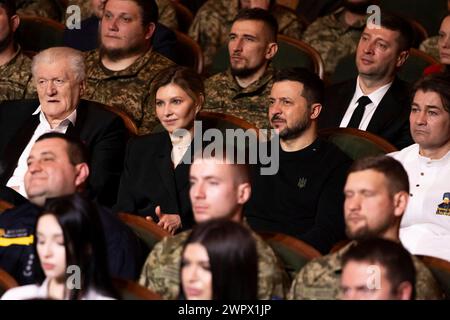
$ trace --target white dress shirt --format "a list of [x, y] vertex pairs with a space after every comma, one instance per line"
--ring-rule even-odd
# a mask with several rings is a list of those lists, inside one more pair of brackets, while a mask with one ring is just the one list
[[[48, 289], [49, 283], [47, 277], [41, 285], [28, 285], [16, 287], [8, 290], [4, 294], [1, 298], [1, 300], [21, 300], [44, 299], [49, 299]], [[115, 299], [101, 294], [94, 289], [90, 289], [82, 298], [82, 300], [115, 300]]]
[[178, 135], [170, 134], [169, 133], [172, 144], [172, 150], [171, 155], [172, 161], [174, 165], [174, 168], [180, 163], [183, 157], [189, 148], [191, 144], [192, 140], [192, 138], [191, 134], [186, 134], [182, 136]]
[[14, 189], [23, 196], [27, 197], [25, 190], [24, 183], [24, 177], [28, 167], [27, 164], [27, 160], [30, 153], [32, 147], [37, 139], [42, 135], [46, 133], [53, 132], [66, 133], [69, 123], [75, 124], [77, 114], [76, 109], [67, 117], [56, 127], [52, 129], [50, 125], [43, 112], [41, 112], [41, 105], [33, 112], [33, 116], [39, 113], [39, 123], [34, 132], [32, 137], [23, 151], [18, 161], [17, 166], [14, 171], [11, 177], [8, 181], [6, 185]]
[[400, 238], [402, 243], [412, 254], [433, 256], [450, 261], [450, 210], [442, 209], [438, 210], [439, 206], [443, 204], [443, 197], [445, 193], [450, 193], [450, 150], [445, 156], [440, 159], [434, 160], [424, 157], [419, 154], [419, 145], [415, 144], [396, 152], [389, 154], [402, 163], [408, 174], [410, 185], [410, 197], [406, 211], [402, 219], [400, 229]]
[[392, 82], [389, 83], [381, 87], [370, 94], [366, 95], [362, 92], [360, 85], [360, 81], [359, 76], [357, 79], [355, 92], [353, 97], [340, 123], [340, 127], [347, 127], [348, 123], [349, 123], [354, 111], [358, 105], [358, 100], [361, 96], [367, 96], [372, 102], [367, 105], [359, 126], [358, 129], [362, 130], [366, 130], [380, 102], [384, 96], [391, 86]]

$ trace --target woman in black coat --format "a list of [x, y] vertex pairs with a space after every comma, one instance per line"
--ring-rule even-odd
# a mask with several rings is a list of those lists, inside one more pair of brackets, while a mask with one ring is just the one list
[[115, 211], [134, 213], [155, 221], [162, 227], [173, 234], [178, 231], [191, 228], [194, 222], [189, 195], [189, 167], [195, 147], [202, 145], [200, 141], [194, 144], [194, 121], [204, 102], [204, 88], [202, 78], [194, 71], [185, 67], [175, 66], [164, 70], [155, 78], [151, 96], [154, 102], [156, 115], [164, 128], [163, 132], [141, 136], [133, 139], [128, 143], [117, 203], [115, 207]]

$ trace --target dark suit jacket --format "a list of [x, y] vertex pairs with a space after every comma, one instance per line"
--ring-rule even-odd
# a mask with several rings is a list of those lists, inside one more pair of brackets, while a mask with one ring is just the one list
[[[167, 131], [135, 138], [128, 143], [125, 160], [124, 170], [121, 179], [117, 204], [114, 208], [114, 211], [119, 211], [133, 213], [143, 216], [151, 216], [157, 221], [155, 213], [155, 208], [159, 205], [163, 213], [176, 213], [180, 215], [182, 222], [183, 230], [191, 228], [193, 224], [193, 217], [189, 193], [189, 165], [180, 163], [174, 171], [171, 156], [172, 144]], [[192, 148], [186, 152], [186, 156], [191, 156]]]
[[[106, 243], [107, 257], [108, 266], [111, 276], [121, 278], [132, 280], [137, 280], [145, 257], [141, 242], [129, 228], [119, 220], [117, 216], [112, 213], [110, 209], [97, 205]], [[12, 245], [5, 247], [0, 246], [0, 268], [2, 268], [12, 275], [21, 285], [36, 283], [35, 265], [37, 262], [34, 245]], [[17, 207], [7, 210], [0, 215], [0, 227], [10, 232], [16, 230], [21, 232], [23, 237], [34, 233], [37, 218], [42, 209], [28, 201]]]
[[[400, 149], [413, 144], [409, 126], [410, 100], [410, 94], [408, 84], [405, 82], [396, 78], [393, 83], [380, 102], [368, 126], [366, 131], [373, 133], [385, 139]], [[321, 114], [319, 116], [319, 127], [324, 128], [339, 127], [341, 121], [347, 109], [354, 94], [356, 86], [356, 79], [348, 81], [331, 86], [326, 90], [324, 104]]]
[[[105, 109], [97, 103], [81, 100], [77, 109], [77, 117], [75, 126], [70, 125], [66, 133], [78, 137], [86, 144], [90, 157], [90, 171], [89, 186], [93, 196], [101, 203], [110, 207], [116, 202], [117, 191], [123, 166], [123, 160], [127, 137], [127, 132], [122, 119], [112, 112]], [[39, 122], [39, 115], [31, 115], [39, 105], [39, 100], [26, 100], [6, 101], [0, 104], [0, 184], [5, 185], [13, 173], [21, 154], [31, 138]]]

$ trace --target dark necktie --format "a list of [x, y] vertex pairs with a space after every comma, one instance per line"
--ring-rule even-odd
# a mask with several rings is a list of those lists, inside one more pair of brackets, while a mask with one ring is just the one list
[[372, 102], [367, 96], [362, 96], [357, 100], [358, 104], [358, 105], [354, 111], [348, 124], [347, 127], [356, 128], [358, 128], [365, 111], [365, 107]]

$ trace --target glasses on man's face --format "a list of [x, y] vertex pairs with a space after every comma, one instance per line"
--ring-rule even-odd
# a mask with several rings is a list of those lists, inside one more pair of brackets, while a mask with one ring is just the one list
[[49, 84], [51, 84], [56, 87], [61, 87], [65, 85], [65, 84], [69, 82], [70, 81], [62, 78], [47, 79], [41, 78], [37, 80], [37, 85], [42, 88], [46, 88]]

